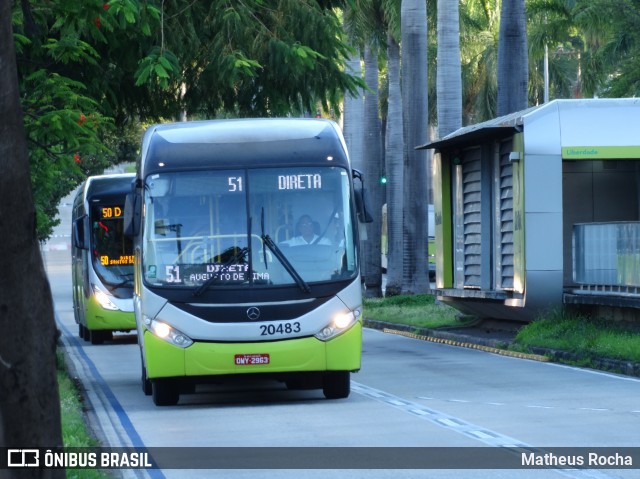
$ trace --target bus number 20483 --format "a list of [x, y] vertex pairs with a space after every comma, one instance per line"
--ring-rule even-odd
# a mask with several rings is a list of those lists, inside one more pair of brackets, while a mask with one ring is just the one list
[[297, 333], [301, 332], [301, 324], [298, 322], [294, 322], [292, 323], [280, 323], [276, 324], [260, 325], [261, 336], [266, 336], [281, 335]]

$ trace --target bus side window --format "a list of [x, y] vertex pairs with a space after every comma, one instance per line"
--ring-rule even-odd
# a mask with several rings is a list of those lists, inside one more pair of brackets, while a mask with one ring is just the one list
[[130, 193], [126, 195], [124, 213], [124, 235], [130, 237], [138, 235], [140, 230], [141, 216], [141, 196], [135, 193]]
[[73, 227], [73, 236], [74, 246], [80, 249], [89, 249], [89, 243], [88, 241], [90, 237], [89, 226], [89, 219], [88, 215], [84, 215], [76, 220], [75, 221]]

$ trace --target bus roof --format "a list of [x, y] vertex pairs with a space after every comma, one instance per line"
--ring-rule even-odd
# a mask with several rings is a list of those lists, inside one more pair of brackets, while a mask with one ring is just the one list
[[214, 167], [229, 168], [243, 168], [248, 166], [289, 166], [292, 162], [298, 165], [331, 165], [348, 167], [349, 162], [343, 137], [338, 127], [333, 121], [323, 119], [263, 118], [252, 119], [214, 120], [163, 124], [150, 127], [145, 134], [142, 146], [140, 172], [142, 177], [155, 173], [188, 169], [201, 169]]
[[84, 188], [84, 197], [95, 196], [102, 196], [118, 194], [125, 194], [131, 192], [131, 183], [135, 176], [133, 173], [126, 173], [122, 174], [112, 174], [91, 176], [87, 178]]

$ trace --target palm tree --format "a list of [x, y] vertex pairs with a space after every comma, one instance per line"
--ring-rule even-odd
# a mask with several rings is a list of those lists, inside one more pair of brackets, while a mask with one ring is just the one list
[[[356, 8], [348, 8], [345, 12], [344, 22], [353, 45], [363, 45], [364, 57], [364, 78], [366, 86], [362, 114], [359, 122], [356, 115], [361, 115], [358, 110], [349, 117], [345, 117], [345, 128], [352, 143], [362, 145], [361, 160], [354, 158], [353, 164], [360, 167], [365, 174], [367, 198], [367, 206], [373, 218], [373, 222], [366, 225], [365, 235], [361, 235], [360, 240], [362, 255], [362, 269], [367, 297], [377, 297], [382, 296], [381, 232], [384, 191], [378, 180], [383, 174], [382, 136], [379, 105], [379, 80], [378, 57], [380, 50], [381, 19], [380, 2], [376, 0], [359, 0]], [[360, 123], [360, 127], [350, 126], [356, 122]], [[360, 133], [359, 138], [355, 137], [356, 133]], [[352, 102], [349, 106], [354, 106]]]
[[502, 2], [500, 22], [500, 31], [498, 49], [497, 77], [498, 81], [497, 114], [499, 116], [525, 109], [528, 105], [528, 60], [525, 0], [506, 0]]
[[640, 95], [640, 59], [637, 54], [640, 44], [640, 7], [635, 0], [596, 0], [590, 1], [578, 0], [573, 13], [575, 21], [582, 32], [582, 36], [585, 40], [585, 50], [581, 59], [581, 78], [583, 90], [589, 96], [595, 94], [611, 97], [636, 96]]
[[463, 125], [481, 122], [495, 117], [497, 93], [496, 66], [500, 11], [498, 0], [469, 0], [460, 4], [461, 61], [462, 71], [463, 99]]
[[460, 55], [459, 10], [457, 1], [438, 0], [437, 15], [437, 45], [438, 51], [437, 58], [438, 62], [437, 69], [437, 96], [438, 136], [441, 138], [456, 130], [462, 126], [462, 84]]
[[[576, 23], [574, 14], [575, 0], [531, 0], [527, 3], [529, 59], [530, 104], [542, 104], [542, 99], [581, 97], [581, 73], [580, 62], [584, 48], [585, 42]], [[545, 68], [545, 62], [547, 66], [547, 79], [541, 73]]]
[[378, 59], [377, 52], [371, 44], [365, 44], [365, 81], [369, 90], [365, 95], [364, 114], [364, 136], [363, 155], [365, 159], [364, 166], [365, 177], [369, 179], [367, 191], [368, 205], [374, 222], [367, 224], [367, 236], [363, 243], [364, 249], [363, 260], [366, 297], [382, 297], [381, 242], [382, 209], [383, 201], [382, 188], [377, 181], [382, 175], [383, 169], [382, 165], [381, 134], [378, 99]]
[[[364, 172], [363, 157], [363, 142], [364, 136], [363, 129], [364, 107], [364, 92], [358, 88], [358, 95], [353, 95], [346, 89], [343, 106], [343, 132], [350, 156], [352, 167]], [[346, 18], [350, 16], [350, 12], [345, 12], [344, 27], [347, 34], [351, 39], [351, 43], [353, 50], [353, 54], [347, 58], [345, 69], [347, 73], [358, 77], [362, 77], [360, 48], [356, 46], [360, 43], [354, 36], [352, 29], [347, 22]]]
[[400, 83], [400, 47], [394, 36], [390, 33], [387, 40], [388, 78], [388, 103], [386, 129], [385, 162], [385, 169], [387, 180], [386, 188], [387, 220], [387, 271], [386, 296], [402, 294], [404, 245], [403, 240], [403, 198], [404, 180], [403, 161], [404, 139], [402, 121], [402, 101]]
[[427, 143], [428, 139], [428, 80], [427, 57], [427, 19], [426, 2], [422, 0], [401, 0], [402, 63], [401, 67], [402, 83], [403, 127], [405, 136], [404, 159], [404, 258], [403, 266], [404, 274], [403, 288], [405, 293], [413, 294], [429, 292], [427, 252], [428, 247], [427, 214], [428, 192], [430, 183], [428, 174], [426, 150], [416, 150], [415, 147]]

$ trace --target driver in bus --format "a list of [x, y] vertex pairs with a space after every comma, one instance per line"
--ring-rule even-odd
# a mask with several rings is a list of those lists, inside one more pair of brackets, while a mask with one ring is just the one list
[[300, 217], [296, 225], [296, 230], [297, 236], [283, 242], [282, 244], [290, 246], [297, 246], [314, 244], [327, 245], [331, 245], [331, 242], [326, 238], [319, 238], [315, 231], [314, 222], [310, 216], [305, 214]]

